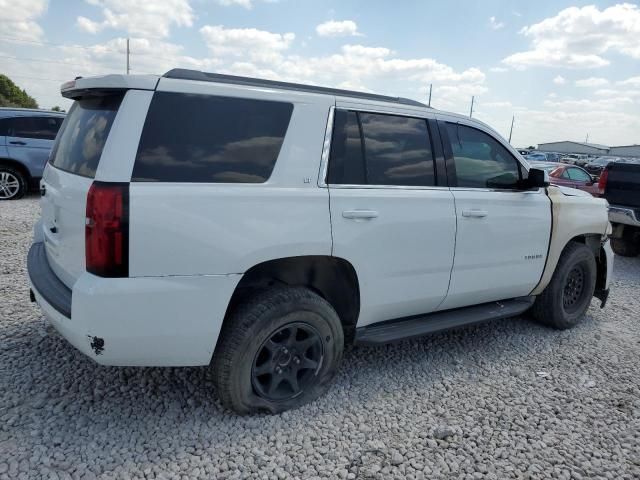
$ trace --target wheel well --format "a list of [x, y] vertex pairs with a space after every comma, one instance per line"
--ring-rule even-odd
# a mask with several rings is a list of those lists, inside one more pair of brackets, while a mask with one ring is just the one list
[[596, 234], [585, 234], [573, 237], [569, 243], [574, 242], [585, 244], [591, 249], [595, 257], [597, 267], [596, 290], [603, 290], [606, 283], [607, 269], [607, 258], [602, 245], [601, 238], [602, 240], [602, 235]]
[[14, 168], [24, 175], [26, 183], [30, 183], [31, 179], [31, 176], [28, 169], [24, 165], [19, 162], [15, 160], [4, 158], [0, 158], [0, 166], [4, 165], [6, 166], [10, 166]]
[[352, 341], [360, 309], [360, 298], [358, 278], [354, 268], [348, 261], [340, 258], [328, 256], [299, 256], [276, 259], [264, 262], [254, 266], [245, 273], [236, 288], [227, 309], [227, 315], [240, 303], [253, 293], [277, 284], [284, 284], [292, 286], [304, 286], [314, 291], [331, 304], [338, 314], [344, 329], [345, 341]]

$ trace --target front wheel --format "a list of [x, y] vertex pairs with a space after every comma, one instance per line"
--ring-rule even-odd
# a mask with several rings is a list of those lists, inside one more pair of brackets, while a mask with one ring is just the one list
[[595, 289], [597, 269], [595, 258], [591, 249], [584, 244], [573, 242], [567, 245], [560, 258], [555, 271], [549, 284], [542, 293], [536, 299], [531, 311], [533, 316], [538, 322], [557, 329], [566, 329], [575, 326], [582, 318], [589, 305]]
[[344, 340], [342, 327], [337, 314], [330, 304], [317, 294], [303, 287], [280, 287], [260, 293], [239, 307], [226, 320], [213, 358], [214, 381], [223, 405], [241, 414], [263, 411], [274, 413], [296, 408], [317, 398], [325, 392], [336, 373], [342, 358]]

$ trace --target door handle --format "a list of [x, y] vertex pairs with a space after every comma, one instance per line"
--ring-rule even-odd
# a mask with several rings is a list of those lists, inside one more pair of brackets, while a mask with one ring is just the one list
[[22, 146], [26, 145], [26, 142], [22, 141], [11, 141], [8, 143], [15, 145], [24, 145]]
[[476, 218], [483, 218], [487, 216], [488, 212], [484, 210], [471, 209], [469, 210], [464, 210], [462, 211], [462, 215], [463, 217]]
[[371, 210], [347, 210], [342, 212], [343, 218], [350, 219], [372, 219], [378, 217], [378, 212]]

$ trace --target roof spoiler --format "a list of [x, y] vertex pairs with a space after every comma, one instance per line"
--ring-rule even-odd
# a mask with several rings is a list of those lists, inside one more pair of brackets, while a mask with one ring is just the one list
[[96, 77], [77, 77], [73, 80], [66, 82], [61, 85], [61, 95], [66, 98], [75, 99], [85, 96], [105, 95], [111, 92], [133, 89], [142, 90], [155, 90], [160, 77], [153, 75], [123, 75], [113, 74]]

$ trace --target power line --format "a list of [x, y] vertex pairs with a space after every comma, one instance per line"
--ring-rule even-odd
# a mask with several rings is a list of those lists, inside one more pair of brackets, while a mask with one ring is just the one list
[[87, 68], [87, 66], [78, 64], [70, 63], [65, 61], [61, 61], [45, 59], [28, 57], [23, 57], [4, 55], [0, 55], [0, 58], [14, 59], [16, 60], [34, 62], [38, 62], [58, 64], [75, 67], [82, 68]]

